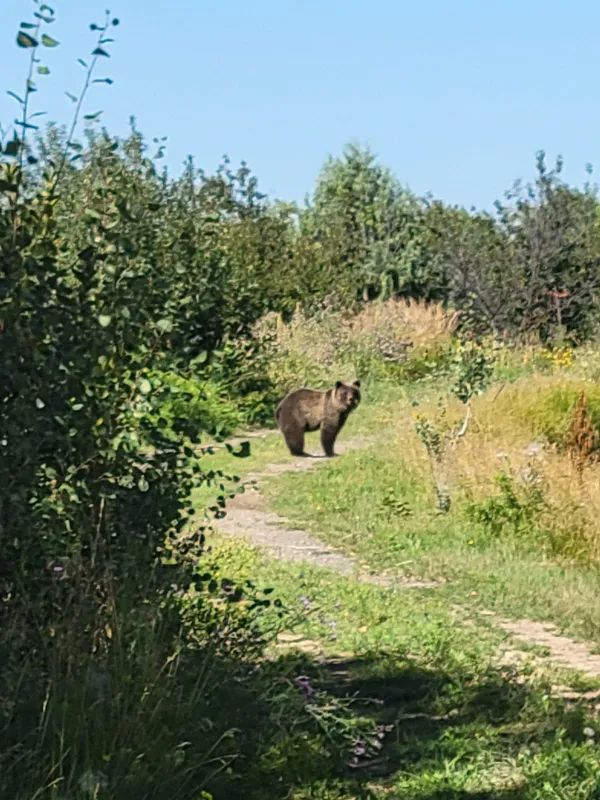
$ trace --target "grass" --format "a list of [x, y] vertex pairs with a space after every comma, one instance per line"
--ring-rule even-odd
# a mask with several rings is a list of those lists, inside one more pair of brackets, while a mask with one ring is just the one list
[[379, 445], [365, 451], [349, 454], [332, 466], [326, 465], [314, 474], [288, 474], [268, 483], [266, 488], [275, 509], [289, 518], [293, 524], [299, 524], [380, 572], [388, 570], [408, 576], [446, 580], [441, 591], [447, 599], [480, 605], [518, 617], [524, 616], [557, 622], [576, 635], [590, 638], [600, 644], [600, 606], [597, 569], [553, 561], [528, 542], [523, 543], [516, 539], [491, 539], [480, 526], [462, 517], [459, 512], [444, 516], [436, 515], [431, 494], [406, 467], [402, 457], [393, 460], [391, 447], [382, 452]]
[[[366, 384], [363, 406], [348, 421], [341, 439], [379, 435], [387, 447], [377, 444], [321, 466], [315, 473], [286, 474], [261, 483], [276, 510], [375, 569], [447, 581], [442, 591], [448, 598], [457, 598], [515, 616], [554, 621], [573, 634], [600, 643], [600, 608], [597, 567], [593, 558], [598, 540], [596, 521], [600, 513], [600, 473], [592, 464], [581, 483], [565, 454], [548, 447], [541, 458], [528, 455], [529, 444], [548, 431], [567, 428], [563, 419], [570, 414], [586, 377], [574, 369], [554, 369], [554, 375], [527, 375], [508, 386], [496, 385], [477, 402], [471, 426], [449, 465], [455, 503], [447, 516], [436, 513], [431, 471], [424, 448], [413, 431], [416, 412], [435, 417], [438, 399], [442, 396], [447, 417], [459, 419], [462, 412], [450, 400], [442, 382], [425, 381], [400, 387], [387, 383]], [[512, 479], [526, 513], [530, 497], [524, 495], [519, 475], [532, 467], [543, 473], [548, 508], [533, 525], [524, 526], [502, 515], [493, 533], [466, 512], [500, 495], [495, 479], [502, 471]], [[234, 463], [237, 472], [261, 471], [266, 463], [285, 462], [289, 457], [277, 433], [252, 443], [252, 456]], [[232, 459], [223, 450], [210, 459], [210, 466], [232, 468]], [[309, 449], [319, 450], [318, 435], [308, 440]], [[592, 411], [596, 394], [590, 392]]]
[[552, 685], [566, 681], [563, 671], [536, 669], [525, 662], [520, 667], [502, 665], [498, 658], [504, 635], [472, 614], [453, 611], [446, 597], [435, 590], [385, 590], [351, 581], [314, 568], [274, 562], [238, 542], [217, 546], [216, 556], [229, 572], [239, 577], [251, 576], [276, 587], [276, 596], [298, 616], [294, 634], [272, 648], [272, 658], [290, 651], [296, 674], [303, 673], [315, 691], [324, 690], [341, 699], [357, 696], [353, 712], [386, 733], [369, 759], [362, 755], [364, 743], [359, 737], [349, 759], [359, 761], [342, 775], [324, 775], [314, 783], [297, 787], [285, 797], [348, 800], [368, 797], [401, 800], [444, 798], [591, 798], [597, 796], [600, 759], [597, 749], [586, 743], [595, 724], [583, 706], [570, 708], [551, 696]]
[[384, 302], [373, 302], [354, 315], [330, 307], [327, 302], [310, 316], [299, 307], [288, 324], [284, 324], [280, 315], [270, 313], [257, 324], [255, 334], [268, 355], [267, 372], [271, 381], [285, 393], [301, 384], [322, 388], [331, 386], [336, 379], [347, 380], [352, 376], [359, 377], [364, 383], [367, 379], [386, 380], [415, 379], [432, 373], [443, 363], [452, 344], [452, 334], [458, 322], [458, 314], [445, 310], [441, 305], [391, 299]]

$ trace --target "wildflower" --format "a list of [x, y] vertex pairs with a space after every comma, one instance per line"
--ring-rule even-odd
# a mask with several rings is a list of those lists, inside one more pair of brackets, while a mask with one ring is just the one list
[[312, 609], [312, 605], [310, 601], [306, 596], [302, 596], [301, 598], [300, 596], [300, 601], [304, 607], [305, 611], [309, 611]]
[[314, 689], [311, 684], [310, 679], [306, 676], [300, 676], [295, 679], [296, 685], [300, 688], [305, 700], [309, 704], [313, 704], [316, 702], [316, 698]]

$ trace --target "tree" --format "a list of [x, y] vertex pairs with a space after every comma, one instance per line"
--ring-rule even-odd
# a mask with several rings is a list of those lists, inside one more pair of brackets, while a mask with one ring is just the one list
[[318, 244], [320, 267], [348, 298], [360, 297], [366, 299], [392, 292], [408, 296], [421, 296], [428, 293], [428, 259], [422, 238], [423, 208], [416, 198], [393, 177], [389, 170], [379, 165], [370, 151], [350, 144], [341, 158], [328, 160], [322, 170], [314, 195], [313, 203], [304, 214], [302, 233]]

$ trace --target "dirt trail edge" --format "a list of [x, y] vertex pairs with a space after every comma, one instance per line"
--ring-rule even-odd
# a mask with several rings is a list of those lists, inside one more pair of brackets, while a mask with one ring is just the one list
[[[359, 581], [391, 589], [427, 589], [439, 587], [438, 582], [367, 573], [349, 557], [300, 529], [292, 528], [285, 518], [268, 510], [266, 502], [259, 489], [260, 480], [289, 472], [298, 473], [315, 469], [328, 462], [322, 455], [291, 459], [287, 463], [269, 464], [260, 472], [249, 473], [242, 482], [246, 490], [228, 503], [226, 517], [213, 521], [214, 527], [227, 536], [244, 537], [250, 544], [266, 551], [279, 560], [310, 564]], [[555, 625], [527, 620], [508, 620], [488, 611], [482, 611], [499, 627], [516, 640], [546, 648], [549, 654], [545, 659], [535, 655], [533, 660], [560, 667], [565, 667], [594, 678], [600, 678], [600, 655], [593, 654], [588, 645], [561, 635]], [[366, 447], [374, 443], [376, 438], [353, 438], [337, 444], [338, 454]], [[261, 438], [271, 432], [259, 431], [250, 436], [237, 438], [230, 444], [236, 444], [248, 438]], [[523, 652], [503, 647], [504, 659], [513, 659]], [[564, 686], [565, 698], [572, 694], [581, 700], [587, 693], [574, 692]], [[590, 696], [597, 697], [599, 692], [591, 692]]]
[[[316, 469], [328, 460], [321, 456], [294, 458], [285, 464], [268, 464], [263, 471], [248, 474], [243, 481], [245, 491], [227, 503], [227, 516], [212, 523], [224, 535], [245, 537], [251, 544], [268, 552], [278, 559], [284, 561], [292, 561], [314, 565], [357, 580], [387, 588], [434, 588], [438, 586], [437, 582], [395, 578], [368, 573], [362, 570], [352, 559], [315, 538], [304, 531], [290, 527], [286, 519], [268, 510], [264, 499], [259, 490], [258, 485], [262, 479], [289, 472], [296, 473]], [[371, 438], [357, 438], [336, 444], [339, 454], [371, 445], [375, 440]]]
[[[549, 655], [546, 659], [537, 657], [538, 661], [546, 661], [555, 665], [572, 669], [592, 677], [600, 678], [600, 655], [593, 654], [585, 643], [578, 642], [560, 634], [555, 625], [527, 620], [514, 621], [506, 619], [498, 619], [496, 625], [519, 640], [547, 649]], [[597, 692], [592, 695], [597, 696]]]

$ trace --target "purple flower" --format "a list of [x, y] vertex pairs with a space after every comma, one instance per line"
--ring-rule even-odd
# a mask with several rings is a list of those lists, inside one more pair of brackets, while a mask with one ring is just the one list
[[52, 570], [56, 573], [61, 573], [65, 570], [64, 569], [63, 567], [59, 565], [55, 565]]
[[302, 603], [306, 611], [310, 611], [312, 609], [312, 605], [310, 601], [306, 596], [303, 596], [299, 598], [301, 603]]
[[300, 676], [295, 679], [296, 684], [300, 689], [304, 697], [306, 702], [311, 704], [316, 702], [314, 689], [310, 683], [310, 679], [306, 676]]

